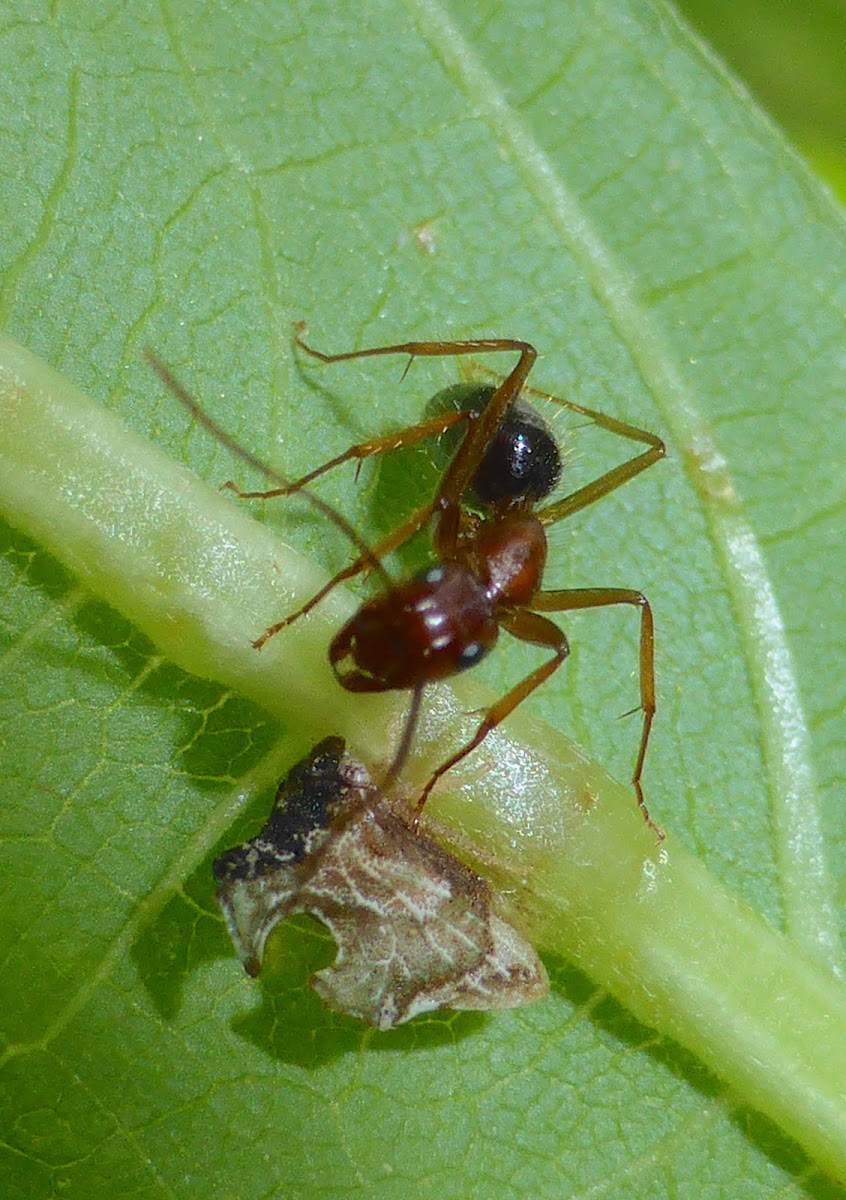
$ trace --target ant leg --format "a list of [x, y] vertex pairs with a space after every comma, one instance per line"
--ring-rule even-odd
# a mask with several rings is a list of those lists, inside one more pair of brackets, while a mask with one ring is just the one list
[[562, 590], [540, 591], [533, 597], [532, 610], [544, 612], [561, 612], [628, 604], [640, 609], [641, 617], [639, 663], [641, 707], [643, 715], [641, 738], [632, 779], [638, 805], [646, 822], [661, 842], [665, 834], [651, 818], [644, 799], [641, 780], [650, 733], [656, 709], [654, 661], [654, 624], [651, 606], [645, 596], [637, 590], [616, 588], [587, 588]]
[[520, 704], [555, 672], [571, 651], [566, 636], [554, 622], [526, 608], [502, 616], [500, 625], [518, 639], [532, 644], [549, 648], [554, 651], [554, 657], [533, 671], [486, 711], [483, 719], [473, 737], [434, 772], [428, 781], [416, 805], [412, 822], [414, 829], [418, 826], [422, 811], [431, 792], [440, 778], [481, 744], [490, 732], [495, 728]]
[[390, 354], [408, 354], [411, 361], [416, 357], [456, 356], [475, 353], [496, 352], [519, 352], [519, 359], [512, 371], [500, 382], [480, 418], [470, 430], [443, 477], [436, 502], [439, 509], [445, 511], [459, 506], [512, 401], [519, 395], [537, 357], [536, 349], [526, 341], [502, 338], [448, 341], [415, 341], [331, 355], [315, 350], [301, 338], [302, 325], [296, 325], [295, 343], [307, 353], [325, 363], [329, 363]]
[[666, 448], [662, 439], [645, 430], [599, 412], [560, 398], [549, 396], [552, 400], [573, 411], [586, 416], [602, 428], [615, 434], [647, 445], [648, 449], [607, 472], [595, 480], [558, 501], [540, 510], [536, 514], [544, 525], [550, 525], [570, 516], [605, 496], [646, 470], [665, 456]]
[[412, 360], [417, 357], [434, 357], [457, 356], [475, 353], [516, 351], [520, 353], [522, 359], [530, 360], [522, 378], [527, 376], [537, 354], [531, 345], [521, 340], [503, 338], [413, 341], [333, 354], [327, 354], [316, 349], [305, 342], [301, 334], [305, 326], [301, 322], [295, 324], [295, 344], [306, 353], [324, 363], [333, 363], [363, 358], [406, 353]]
[[[521, 390], [525, 393], [554, 402], [569, 410], [586, 417], [596, 425], [618, 436], [647, 445], [649, 449], [604, 474], [584, 487], [540, 510], [536, 514], [544, 525], [550, 525], [570, 516], [608, 494], [653, 465], [665, 456], [666, 448], [662, 439], [646, 430], [577, 403], [524, 384]], [[487, 376], [497, 378], [495, 374], [480, 364], [474, 364], [475, 370]]]
[[342, 569], [299, 609], [282, 620], [271, 626], [256, 640], [252, 643], [254, 649], [261, 649], [267, 641], [280, 631], [307, 614], [318, 604], [339, 584], [371, 568], [376, 561], [390, 588], [391, 581], [381, 564], [381, 559], [396, 549], [420, 530], [431, 517], [433, 512], [433, 505], [429, 503], [416, 510], [410, 518], [373, 547]]
[[412, 427], [353, 445], [346, 451], [316, 468], [296, 481], [264, 491], [243, 491], [229, 480], [221, 487], [235, 492], [239, 499], [270, 499], [297, 492], [317, 478], [347, 461], [357, 461], [360, 465], [363, 460], [384, 453], [407, 447], [427, 438], [440, 436], [468, 417], [468, 413], [463, 411], [446, 414]]

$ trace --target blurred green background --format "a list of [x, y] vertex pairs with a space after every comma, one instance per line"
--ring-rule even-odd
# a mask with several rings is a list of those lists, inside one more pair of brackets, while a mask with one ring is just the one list
[[817, 172], [829, 183], [841, 200], [846, 203], [846, 2], [840, 0], [703, 0], [678, 0], [679, 10], [711, 46], [743, 80]]

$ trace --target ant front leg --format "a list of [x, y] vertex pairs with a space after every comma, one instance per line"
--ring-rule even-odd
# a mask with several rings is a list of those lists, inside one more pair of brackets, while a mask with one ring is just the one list
[[654, 624], [651, 606], [645, 596], [637, 590], [616, 588], [588, 588], [538, 592], [532, 600], [532, 609], [544, 612], [565, 612], [626, 604], [639, 608], [641, 615], [639, 665], [641, 701], [640, 706], [643, 716], [641, 738], [632, 779], [638, 805], [646, 822], [661, 842], [666, 835], [652, 819], [644, 799], [641, 780], [650, 733], [656, 709], [656, 699], [654, 661]]
[[484, 717], [472, 738], [454, 754], [436, 769], [428, 781], [416, 805], [412, 823], [416, 829], [429, 795], [441, 777], [479, 746], [489, 734], [517, 708], [525, 699], [551, 676], [565, 660], [570, 651], [568, 640], [562, 630], [552, 621], [527, 609], [520, 609], [514, 612], [500, 614], [500, 626], [519, 640], [554, 650], [554, 656], [532, 672], [485, 712]]
[[382, 559], [401, 546], [423, 527], [433, 514], [433, 505], [427, 504], [419, 508], [401, 525], [373, 547], [342, 569], [299, 609], [268, 628], [261, 636], [252, 643], [254, 649], [260, 649], [275, 635], [310, 612], [338, 585], [377, 565], [388, 588], [392, 587], [392, 582], [382, 566]]

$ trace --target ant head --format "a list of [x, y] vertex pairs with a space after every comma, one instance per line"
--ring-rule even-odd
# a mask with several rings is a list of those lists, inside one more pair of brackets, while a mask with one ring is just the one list
[[329, 653], [330, 663], [342, 687], [352, 692], [378, 692], [416, 688], [452, 676], [475, 665], [495, 646], [500, 628], [484, 582], [470, 569], [455, 563], [439, 563], [366, 602], [333, 639]]

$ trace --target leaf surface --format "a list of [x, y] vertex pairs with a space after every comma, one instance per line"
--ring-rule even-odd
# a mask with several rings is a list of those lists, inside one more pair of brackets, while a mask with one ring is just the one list
[[[844, 244], [842, 217], [747, 100], [660, 6], [614, 4], [444, 8], [423, 3], [337, 11], [332, 5], [116, 6], [19, 16], [0, 27], [4, 222], [0, 307], [7, 330], [200, 475], [217, 484], [242, 468], [191, 424], [142, 363], [143, 347], [154, 345], [232, 433], [294, 474], [361, 437], [417, 419], [429, 394], [455, 378], [453, 367], [416, 364], [402, 385], [392, 364], [317, 369], [292, 357], [290, 321], [307, 317], [315, 345], [338, 350], [415, 336], [527, 336], [543, 350], [537, 385], [659, 431], [672, 448], [668, 462], [556, 534], [548, 579], [553, 586], [639, 586], [657, 608], [661, 708], [648, 766], [649, 803], [660, 822], [736, 893], [826, 961], [837, 965], [843, 890], [842, 579]], [[382, 1037], [326, 1013], [302, 982], [332, 951], [311, 926], [296, 926], [277, 939], [277, 967], [259, 988], [242, 977], [214, 909], [209, 859], [260, 825], [277, 777], [302, 749], [303, 731], [233, 691], [182, 672], [12, 524], [4, 528], [1, 666], [5, 1000], [3, 1111], [10, 1195], [264, 1196], [840, 1195], [773, 1126], [744, 1110], [676, 1044], [663, 1041], [561, 961], [550, 1002], [490, 1019], [443, 1016]], [[568, 620], [574, 659], [531, 705], [623, 778], [629, 773], [637, 731], [615, 717], [636, 703], [636, 632], [618, 613]], [[265, 518], [330, 569], [344, 560], [344, 542], [306, 511], [282, 508]], [[325, 484], [370, 537], [383, 531], [372, 491], [344, 476]], [[615, 451], [595, 430], [577, 429], [568, 443], [573, 477], [591, 477]], [[486, 681], [500, 688], [534, 660], [511, 645], [492, 660]]]

